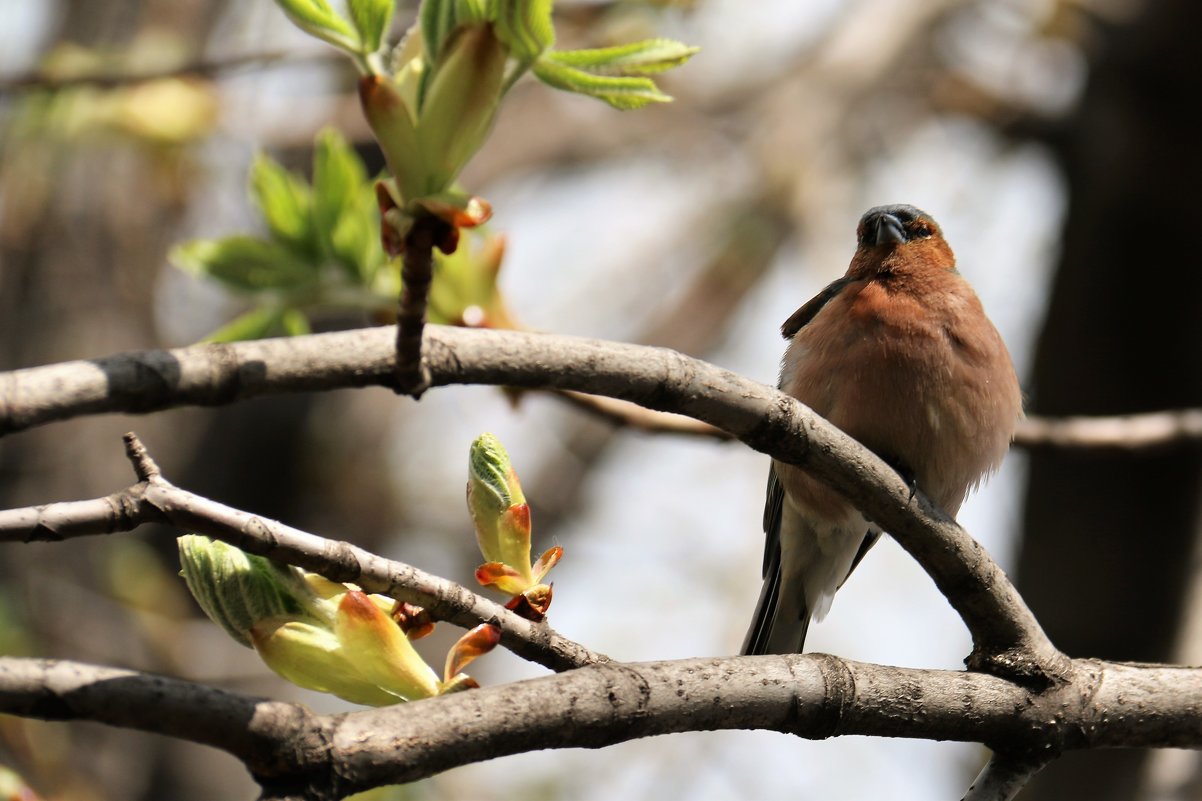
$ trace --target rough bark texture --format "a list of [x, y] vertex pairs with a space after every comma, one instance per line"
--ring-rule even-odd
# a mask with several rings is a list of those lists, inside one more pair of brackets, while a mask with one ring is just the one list
[[1202, 747], [1202, 734], [1194, 723], [1202, 711], [1202, 670], [1092, 662], [1078, 664], [1080, 683], [1039, 694], [985, 674], [873, 666], [820, 654], [592, 665], [566, 673], [375, 710], [322, 717], [295, 705], [249, 698], [187, 682], [125, 670], [49, 660], [0, 658], [0, 711], [53, 720], [91, 720], [188, 739], [227, 750], [242, 759], [264, 787], [265, 796], [324, 801], [373, 786], [412, 781], [465, 763], [546, 748], [599, 747], [651, 735], [722, 729], [767, 729], [814, 739], [840, 735], [898, 736], [1003, 743], [1030, 759], [1067, 749], [1133, 745]]

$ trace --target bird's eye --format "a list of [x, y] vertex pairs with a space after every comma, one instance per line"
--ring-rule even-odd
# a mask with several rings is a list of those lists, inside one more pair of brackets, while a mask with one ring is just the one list
[[911, 227], [911, 238], [923, 238], [931, 236], [933, 231], [929, 224], [921, 220], [914, 223]]

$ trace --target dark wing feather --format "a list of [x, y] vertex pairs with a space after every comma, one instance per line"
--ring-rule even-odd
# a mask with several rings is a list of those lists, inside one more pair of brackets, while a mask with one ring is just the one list
[[781, 564], [780, 529], [784, 498], [784, 492], [774, 469], [770, 467], [763, 519], [765, 546], [762, 574], [764, 581], [757, 603], [752, 623], [745, 638], [741, 651], [743, 655], [767, 654], [767, 645], [776, 615], [781, 578]]
[[786, 320], [781, 328], [782, 336], [786, 339], [790, 339], [802, 328], [811, 321], [826, 304], [837, 295], [848, 285], [856, 280], [848, 276], [844, 276], [828, 285], [824, 290], [803, 305]]
[[[765, 550], [762, 570], [764, 582], [757, 604], [753, 620], [742, 647], [742, 654], [763, 654], [769, 652], [769, 642], [780, 603], [781, 567], [781, 552], [780, 535], [784, 498], [784, 490], [773, 467], [769, 475], [763, 519], [765, 538]], [[824, 306], [855, 279], [846, 276], [829, 284], [825, 289], [794, 312], [781, 327], [782, 335], [789, 340], [816, 316]], [[802, 634], [795, 650], [801, 650], [809, 620], [808, 612], [802, 608]], [[875, 540], [871, 535], [855, 559], [857, 563]]]

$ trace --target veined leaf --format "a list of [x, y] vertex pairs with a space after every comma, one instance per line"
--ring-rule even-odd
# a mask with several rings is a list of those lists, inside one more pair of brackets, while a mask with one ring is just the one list
[[189, 271], [214, 278], [234, 290], [247, 291], [293, 288], [316, 280], [315, 267], [297, 256], [282, 243], [245, 236], [235, 236], [219, 240], [195, 240], [178, 246], [171, 251], [170, 258], [177, 266]]
[[282, 330], [288, 336], [299, 336], [311, 333], [311, 327], [308, 319], [306, 315], [298, 309], [291, 308], [286, 310], [281, 314], [279, 319]]
[[421, 155], [414, 113], [406, 104], [395, 84], [389, 79], [378, 76], [364, 76], [359, 83], [360, 100], [369, 123], [383, 151], [389, 167], [404, 198], [417, 197], [424, 193], [427, 169]]
[[348, 9], [358, 33], [365, 53], [373, 53], [381, 50], [384, 34], [388, 31], [395, 8], [395, 0], [348, 0]]
[[670, 102], [673, 98], [661, 92], [650, 78], [598, 75], [547, 59], [545, 55], [533, 65], [534, 74], [545, 83], [553, 87], [595, 97], [620, 110], [636, 109], [653, 102]]
[[347, 239], [350, 234], [338, 232], [357, 226], [350, 218], [362, 213], [361, 198], [368, 179], [363, 164], [348, 142], [335, 129], [326, 129], [319, 134], [314, 153], [314, 180], [313, 184], [314, 216], [318, 236], [326, 253], [337, 259], [354, 275], [360, 274], [362, 254], [357, 245]]
[[277, 4], [297, 26], [314, 36], [344, 50], [357, 53], [362, 50], [362, 43], [357, 32], [350, 23], [336, 12], [327, 0], [276, 0]]
[[510, 56], [524, 63], [532, 63], [549, 48], [553, 45], [555, 40], [552, 19], [553, 0], [498, 0], [496, 26], [498, 37], [508, 49]]
[[432, 61], [437, 60], [443, 44], [457, 25], [456, 0], [423, 0], [419, 11], [420, 29], [428, 58]]
[[280, 327], [283, 320], [284, 313], [278, 307], [260, 307], [246, 312], [207, 336], [201, 341], [209, 343], [221, 343], [252, 340], [264, 338]]
[[547, 60], [603, 75], [644, 75], [662, 72], [683, 65], [700, 49], [670, 39], [656, 38], [613, 47], [548, 52], [542, 57]]
[[[491, 130], [500, 97], [506, 59], [505, 49], [497, 38], [491, 24], [482, 24], [458, 28], [438, 62], [428, 87], [419, 117], [417, 132], [427, 179], [421, 194], [435, 194], [445, 191], [484, 142]], [[405, 193], [405, 201], [411, 201], [416, 197]]]
[[259, 154], [251, 167], [249, 187], [252, 199], [261, 211], [272, 235], [277, 239], [305, 252], [311, 252], [314, 241], [311, 213], [312, 209], [312, 193], [304, 180], [264, 154]]

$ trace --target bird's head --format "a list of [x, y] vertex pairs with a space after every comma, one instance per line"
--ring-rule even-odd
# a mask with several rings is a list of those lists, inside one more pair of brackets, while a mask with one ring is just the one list
[[954, 256], [939, 226], [929, 214], [912, 206], [899, 204], [874, 207], [862, 215], [857, 231], [857, 249], [849, 270], [849, 275], [864, 278], [934, 269], [955, 270]]

